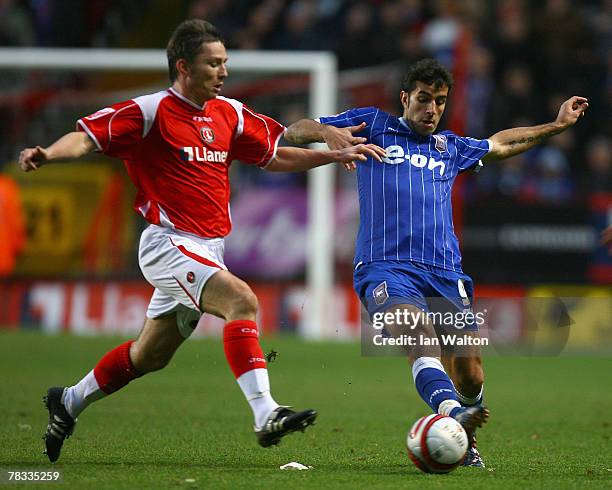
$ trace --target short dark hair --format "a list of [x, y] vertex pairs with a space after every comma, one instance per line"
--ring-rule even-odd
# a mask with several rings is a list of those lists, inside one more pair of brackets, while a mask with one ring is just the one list
[[419, 61], [410, 66], [403, 78], [401, 86], [402, 90], [409, 93], [413, 91], [416, 87], [416, 82], [422, 82], [428, 85], [434, 85], [434, 89], [438, 89], [445, 85], [450, 89], [453, 87], [453, 78], [451, 73], [435, 59], [431, 58], [427, 58]]
[[170, 81], [174, 82], [178, 75], [176, 67], [176, 62], [180, 59], [184, 59], [191, 64], [200, 51], [202, 43], [218, 42], [224, 42], [219, 33], [214, 25], [206, 21], [199, 19], [190, 19], [182, 22], [175, 30], [169, 40], [166, 50], [167, 55]]

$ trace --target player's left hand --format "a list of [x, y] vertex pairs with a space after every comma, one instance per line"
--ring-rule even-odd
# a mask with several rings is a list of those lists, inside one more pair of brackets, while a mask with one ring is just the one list
[[589, 105], [588, 100], [584, 97], [578, 96], [574, 96], [562, 103], [556, 121], [565, 127], [569, 127], [575, 124], [579, 118], [583, 116]]
[[386, 155], [385, 149], [373, 144], [359, 144], [351, 147], [338, 149], [338, 156], [336, 161], [343, 164], [347, 170], [354, 170], [356, 167], [355, 161], [366, 161], [368, 157], [372, 157], [380, 162]]

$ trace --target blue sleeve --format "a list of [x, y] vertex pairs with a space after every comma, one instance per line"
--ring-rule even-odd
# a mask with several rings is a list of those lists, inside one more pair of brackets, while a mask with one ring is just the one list
[[366, 128], [371, 125], [378, 110], [373, 107], [366, 107], [364, 108], [354, 108], [332, 116], [326, 116], [316, 119], [317, 122], [341, 128], [351, 126], [356, 126], [364, 122], [366, 123]]
[[456, 156], [455, 161], [460, 173], [461, 172], [470, 169], [479, 164], [481, 159], [491, 150], [491, 142], [487, 139], [481, 140], [468, 137], [455, 136], [455, 143]]

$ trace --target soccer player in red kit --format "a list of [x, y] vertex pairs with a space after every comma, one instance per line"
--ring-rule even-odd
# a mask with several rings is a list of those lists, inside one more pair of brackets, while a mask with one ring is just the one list
[[73, 386], [49, 388], [45, 400], [50, 416], [45, 438], [46, 452], [52, 463], [58, 459], [64, 440], [71, 435], [78, 416], [89, 404], [122, 388], [138, 377], [166, 366], [177, 349], [192, 332], [203, 312], [225, 318], [223, 341], [227, 361], [254, 414], [254, 428], [259, 444], [265, 447], [278, 443], [284, 435], [311, 425], [318, 414], [313, 410], [296, 412], [277, 403], [271, 395], [266, 363], [258, 340], [257, 299], [247, 284], [229, 272], [223, 262], [224, 238], [231, 230], [228, 172], [231, 161], [237, 160], [276, 172], [302, 171], [333, 162], [350, 163], [371, 156], [379, 159], [385, 151], [373, 145], [361, 145], [336, 151], [317, 151], [277, 146], [286, 128], [273, 119], [254, 112], [238, 101], [219, 96], [227, 74], [225, 46], [214, 26], [202, 20], [188, 20], [179, 25], [168, 42], [167, 53], [171, 85], [169, 89], [112, 105], [78, 121], [76, 131], [67, 134], [47, 148], [27, 148], [20, 153], [19, 163], [24, 172], [35, 170], [47, 162], [80, 157], [94, 150], [123, 160], [138, 191], [134, 208], [150, 223], [140, 238], [139, 263], [144, 276], [155, 288], [147, 312], [143, 329], [136, 340], [127, 342], [108, 352], [88, 374]]

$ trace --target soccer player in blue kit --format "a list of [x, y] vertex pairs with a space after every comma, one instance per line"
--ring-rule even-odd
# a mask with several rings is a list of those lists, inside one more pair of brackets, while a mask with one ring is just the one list
[[[554, 122], [537, 126], [508, 129], [482, 140], [459, 136], [447, 130], [434, 134], [443, 114], [453, 82], [452, 75], [435, 59], [424, 59], [412, 65], [404, 76], [400, 98], [404, 110], [401, 118], [373, 107], [357, 108], [316, 120], [303, 119], [289, 126], [285, 139], [297, 144], [325, 142], [332, 150], [368, 141], [386, 149], [386, 156], [381, 163], [371, 158], [357, 165], [345, 164], [348, 170], [357, 169], [360, 210], [360, 220], [354, 263], [354, 288], [372, 318], [377, 313], [391, 313], [396, 322], [385, 323], [386, 334], [396, 337], [405, 333], [408, 326], [415, 338], [436, 338], [436, 328], [425, 313], [432, 311], [432, 299], [442, 299], [456, 312], [470, 311], [474, 287], [471, 278], [463, 272], [458, 240], [453, 230], [451, 192], [454, 181], [459, 173], [482, 166], [482, 162], [507, 158], [525, 151], [574, 125], [588, 107], [587, 98], [574, 96], [563, 103]], [[476, 447], [475, 430], [487, 420], [490, 411], [482, 405], [484, 377], [479, 347], [469, 347], [460, 354], [455, 350], [447, 352], [438, 347], [416, 343], [407, 350], [417, 391], [434, 412], [456, 418], [466, 430], [471, 443], [463, 465], [484, 468], [484, 462]], [[473, 322], [462, 330], [463, 335], [478, 336], [477, 325]], [[400, 318], [419, 319], [411, 325], [400, 325]]]

